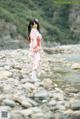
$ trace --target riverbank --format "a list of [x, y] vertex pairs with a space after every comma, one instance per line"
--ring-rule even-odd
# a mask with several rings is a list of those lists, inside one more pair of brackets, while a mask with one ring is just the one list
[[[31, 66], [29, 62], [30, 60], [28, 54], [28, 50], [26, 49], [6, 50], [4, 50], [0, 51], [0, 104], [0, 108], [8, 110], [9, 113], [11, 117], [11, 119], [79, 119], [80, 117], [80, 91], [79, 89], [74, 87], [70, 82], [62, 79], [62, 74], [66, 76], [66, 73], [70, 73], [69, 72], [74, 70], [74, 71], [78, 70], [79, 72], [79, 67], [75, 68], [73, 64], [77, 62], [69, 62], [63, 57], [58, 57], [62, 54], [72, 54], [73, 50], [68, 50], [72, 47], [68, 47], [64, 46], [64, 48], [60, 46], [61, 50], [60, 49], [56, 47], [56, 50], [46, 49], [44, 49], [45, 52], [42, 51], [42, 55], [41, 68], [41, 74], [39, 77], [40, 81], [32, 83], [30, 78]], [[74, 51], [76, 50], [73, 47]], [[77, 53], [80, 51], [78, 50], [79, 51], [75, 53]], [[51, 52], [51, 53], [48, 52], [52, 51]]]

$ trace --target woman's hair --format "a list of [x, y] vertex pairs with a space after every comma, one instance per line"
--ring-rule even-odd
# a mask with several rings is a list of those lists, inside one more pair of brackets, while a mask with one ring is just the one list
[[30, 42], [30, 33], [33, 25], [36, 24], [37, 24], [37, 29], [40, 33], [40, 27], [38, 19], [32, 19], [34, 20], [30, 20], [28, 27], [28, 39]]

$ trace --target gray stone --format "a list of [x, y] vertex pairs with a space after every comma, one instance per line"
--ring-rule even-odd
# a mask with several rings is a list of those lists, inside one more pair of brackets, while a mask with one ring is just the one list
[[80, 111], [76, 111], [68, 110], [64, 112], [64, 116], [65, 118], [63, 119], [80, 119]]
[[71, 68], [76, 70], [80, 69], [80, 63], [76, 63], [72, 64], [72, 67]]
[[71, 99], [70, 102], [70, 108], [73, 110], [80, 110], [80, 100], [75, 99]]
[[34, 96], [38, 98], [40, 98], [44, 99], [48, 98], [48, 92], [45, 90], [40, 90], [42, 91], [37, 91]]
[[31, 115], [32, 119], [46, 119], [46, 115], [42, 114], [44, 113], [38, 112], [40, 113], [35, 113]]
[[24, 115], [19, 112], [15, 111], [16, 112], [12, 112], [11, 115], [11, 119], [30, 119], [24, 116]]
[[55, 106], [57, 102], [57, 101], [53, 99], [47, 104], [50, 106]]
[[32, 107], [32, 104], [30, 103], [26, 100], [25, 100], [21, 102], [21, 105], [26, 108]]
[[59, 93], [55, 92], [54, 95], [54, 99], [57, 100], [64, 100], [64, 96], [63, 93]]
[[13, 107], [17, 106], [16, 105], [16, 104], [13, 100], [9, 99], [5, 99], [4, 101], [3, 99], [3, 103], [8, 106]]
[[12, 73], [9, 71], [7, 71], [3, 70], [5, 71], [0, 71], [0, 79], [7, 79], [12, 76]]
[[56, 110], [64, 111], [66, 109], [64, 105], [57, 104], [56, 106]]
[[20, 110], [21, 111], [16, 111], [24, 115], [25, 117], [30, 116], [35, 113], [37, 113], [41, 112], [41, 109], [38, 107], [29, 107], [31, 108]]
[[62, 112], [58, 112], [53, 115], [53, 119], [68, 119], [70, 118], [66, 118], [66, 117]]
[[27, 101], [33, 106], [37, 106], [39, 104], [37, 102], [30, 98], [26, 98]]
[[22, 106], [26, 108], [32, 107], [31, 101], [30, 103], [29, 100], [24, 96], [14, 95], [13, 100], [17, 102]]

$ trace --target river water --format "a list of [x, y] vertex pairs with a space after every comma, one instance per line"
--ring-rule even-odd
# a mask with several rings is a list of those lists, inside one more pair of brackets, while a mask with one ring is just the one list
[[[73, 45], [75, 46], [71, 46], [67, 48], [65, 48], [65, 45], [63, 49], [65, 51], [62, 53], [58, 51], [57, 53], [53, 53], [50, 57], [51, 58], [54, 60], [55, 59], [56, 61], [53, 66], [54, 69], [53, 70], [54, 74], [52, 75], [56, 75], [57, 78], [55, 78], [55, 82], [56, 81], [61, 85], [63, 85], [65, 83], [69, 83], [74, 86], [80, 90], [80, 69], [78, 69], [76, 70], [71, 68], [72, 64], [78, 63], [79, 65], [80, 63], [80, 45]], [[65, 52], [66, 50], [66, 54]]]

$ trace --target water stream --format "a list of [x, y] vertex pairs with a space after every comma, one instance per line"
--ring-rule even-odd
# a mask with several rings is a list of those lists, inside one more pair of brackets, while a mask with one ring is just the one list
[[55, 81], [61, 85], [68, 83], [69, 83], [80, 90], [80, 69], [76, 70], [71, 68], [71, 65], [75, 63], [79, 63], [80, 65], [80, 47], [76, 48], [78, 49], [73, 49], [77, 51], [69, 54], [67, 53], [58, 53], [54, 54], [54, 52], [51, 56], [50, 54], [50, 59], [53, 60], [55, 59], [57, 61], [52, 65], [51, 66], [51, 71], [53, 69], [54, 74], [53, 75], [55, 74], [56, 76]]

